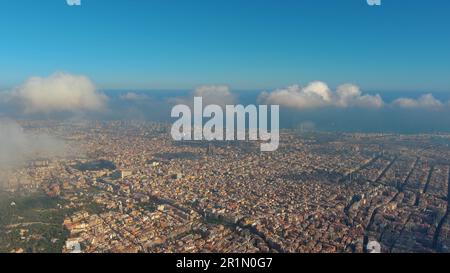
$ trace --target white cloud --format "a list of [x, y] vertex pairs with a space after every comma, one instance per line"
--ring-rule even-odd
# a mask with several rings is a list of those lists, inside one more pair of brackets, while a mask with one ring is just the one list
[[120, 99], [124, 100], [133, 101], [147, 100], [151, 98], [150, 97], [146, 95], [142, 94], [140, 94], [133, 92], [129, 92], [125, 94], [120, 96]]
[[228, 86], [218, 85], [210, 85], [206, 86], [201, 86], [197, 88], [191, 93], [189, 97], [183, 97], [173, 98], [168, 101], [174, 104], [178, 104], [193, 105], [193, 97], [202, 97], [204, 105], [208, 105], [213, 104], [221, 106], [232, 105], [236, 104], [237, 100], [236, 96], [233, 94]]
[[405, 98], [399, 98], [392, 103], [396, 106], [403, 108], [421, 108], [434, 109], [438, 109], [444, 106], [444, 104], [433, 96], [432, 94], [426, 94], [417, 99]]
[[314, 82], [303, 88], [298, 85], [293, 85], [288, 87], [284, 89], [278, 89], [270, 93], [264, 91], [260, 96], [260, 100], [266, 103], [271, 104], [275, 104], [291, 108], [306, 109], [310, 108], [314, 108], [326, 106], [331, 104], [332, 98], [332, 93], [326, 84], [322, 82]]
[[35, 113], [66, 112], [91, 111], [100, 111], [105, 109], [107, 97], [102, 94], [97, 92], [95, 86], [88, 77], [62, 73], [56, 73], [46, 78], [38, 77], [33, 77], [29, 79], [21, 86], [13, 92], [13, 97], [19, 100], [20, 103], [24, 105], [26, 113]]
[[234, 94], [232, 94], [228, 86], [216, 85], [212, 85], [208, 86], [201, 86], [195, 89], [192, 96], [199, 97], [203, 97], [203, 103], [206, 104], [229, 105], [235, 104], [236, 98]]
[[8, 119], [0, 119], [0, 170], [6, 169], [23, 164], [25, 160], [57, 156], [65, 154], [64, 144], [62, 141], [44, 134], [34, 134], [26, 132], [19, 124], [12, 120]]
[[381, 108], [384, 104], [383, 100], [379, 94], [375, 95], [363, 95], [359, 87], [355, 85], [349, 84], [346, 84], [339, 86], [336, 92], [336, 105], [340, 107], [351, 107], [374, 108]]
[[323, 82], [317, 81], [309, 84], [303, 88], [298, 85], [293, 85], [283, 89], [278, 89], [272, 92], [263, 92], [260, 96], [260, 101], [270, 104], [276, 104], [290, 108], [301, 109], [309, 109], [330, 106], [343, 107], [381, 108], [384, 104], [382, 98], [378, 95], [363, 95], [359, 88], [355, 85], [347, 84], [339, 86], [336, 92], [331, 91], [327, 84]]

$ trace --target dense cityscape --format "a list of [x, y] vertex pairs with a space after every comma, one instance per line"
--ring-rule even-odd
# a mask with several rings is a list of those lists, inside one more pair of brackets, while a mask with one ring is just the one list
[[449, 194], [450, 134], [424, 134], [416, 135], [320, 132], [305, 130], [285, 130], [281, 132], [279, 150], [269, 153], [260, 152], [258, 142], [173, 142], [169, 135], [170, 124], [138, 121], [40, 121], [22, 120], [19, 124], [30, 134], [51, 133], [65, 144], [65, 155], [43, 158], [37, 154], [12, 169], [2, 170], [0, 200], [0, 252], [114, 252], [135, 253], [182, 252], [317, 253], [342, 252], [357, 253], [366, 252], [367, 242], [376, 241], [381, 244], [382, 252], [448, 252], [450, 244]]

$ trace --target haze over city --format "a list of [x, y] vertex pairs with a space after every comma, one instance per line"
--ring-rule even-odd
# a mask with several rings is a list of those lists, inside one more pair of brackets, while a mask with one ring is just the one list
[[[383, 252], [448, 252], [450, 228], [449, 212], [450, 142], [450, 3], [443, 1], [382, 1], [381, 6], [372, 6], [362, 0], [340, 1], [319, 0], [249, 1], [162, 1], [84, 0], [78, 5], [69, 5], [67, 1], [0, 0], [0, 213], [0, 252], [210, 252], [229, 253], [370, 252], [370, 242], [376, 242]], [[171, 111], [175, 105], [192, 106], [195, 97], [201, 97], [204, 105], [260, 105], [280, 106], [279, 148], [267, 153], [260, 153], [260, 139], [239, 141], [176, 141], [170, 134], [172, 122]]]

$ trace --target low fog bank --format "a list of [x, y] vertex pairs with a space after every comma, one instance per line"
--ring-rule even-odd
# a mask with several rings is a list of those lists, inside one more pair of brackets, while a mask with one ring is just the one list
[[[280, 106], [280, 128], [296, 129], [301, 128], [309, 131], [313, 130], [345, 132], [409, 133], [421, 133], [450, 132], [450, 107], [416, 107], [402, 108], [393, 104], [397, 99], [408, 94], [401, 92], [396, 94], [392, 93], [387, 96], [383, 94], [383, 96], [389, 98], [386, 102], [384, 107], [379, 108], [351, 107], [328, 107], [308, 109], [296, 109]], [[189, 105], [191, 100], [193, 101], [192, 91], [179, 92], [169, 91], [160, 91], [122, 92], [116, 91], [114, 92], [104, 92], [110, 97], [110, 112], [106, 115], [97, 115], [96, 118], [103, 119], [133, 119], [170, 122], [174, 121], [170, 116], [171, 107], [176, 103], [184, 103]], [[261, 103], [258, 99], [259, 91], [235, 91], [230, 94], [230, 98], [244, 105]], [[411, 97], [420, 98], [423, 94], [417, 93], [410, 93]], [[449, 99], [443, 96], [442, 101]]]
[[435, 111], [429, 110], [413, 110], [409, 111], [388, 109], [374, 111], [358, 109], [323, 109], [318, 110], [299, 112], [288, 110], [283, 110], [280, 114], [280, 119], [281, 127], [286, 128], [300, 128], [301, 126], [311, 128], [315, 130], [337, 132], [387, 133], [414, 134], [443, 132], [450, 133], [450, 110]]
[[[450, 92], [431, 93], [427, 92], [365, 92], [355, 85], [345, 84], [333, 89], [323, 82], [314, 82], [304, 86], [294, 85], [269, 91], [258, 90], [250, 91], [233, 90], [227, 86], [218, 85], [200, 86], [192, 90], [150, 90], [146, 91], [132, 90], [97, 90], [88, 77], [61, 73], [56, 73], [46, 78], [40, 77], [33, 77], [20, 86], [12, 90], [0, 92], [0, 116], [16, 119], [55, 120], [136, 120], [144, 121], [172, 122], [171, 109], [176, 104], [192, 105], [194, 96], [202, 96], [205, 104], [280, 104], [280, 128], [301, 128], [308, 130], [351, 132], [430, 133], [437, 132], [450, 132]], [[1, 162], [11, 164], [16, 161], [20, 162], [24, 148], [20, 148], [17, 155], [4, 156], [11, 153], [2, 152]], [[6, 138], [7, 132], [1, 132], [2, 138]], [[46, 141], [47, 137], [40, 141], [52, 143], [56, 141]], [[30, 142], [26, 136], [21, 142]], [[34, 143], [39, 137], [34, 136]], [[20, 144], [19, 147], [31, 146]]]
[[33, 160], [51, 158], [65, 155], [65, 146], [63, 141], [48, 135], [29, 132], [25, 130], [16, 122], [10, 119], [0, 119], [0, 172], [25, 165], [28, 160]]
[[[409, 108], [395, 107], [388, 105], [382, 108], [340, 107], [329, 107], [299, 110], [280, 106], [280, 127], [289, 129], [302, 127], [310, 130], [349, 132], [419, 133], [450, 132], [450, 107], [430, 108], [423, 107]], [[188, 104], [193, 98], [190, 91], [104, 91], [108, 98], [108, 109], [104, 111], [78, 114], [59, 112], [48, 114], [23, 115], [19, 113], [10, 112], [5, 115], [19, 119], [33, 119], [40, 120], [44, 119], [69, 120], [132, 120], [166, 122], [170, 123], [174, 121], [170, 116], [171, 108], [177, 103], [183, 103]], [[244, 91], [242, 92], [232, 92], [236, 102], [244, 105], [253, 104], [258, 104], [258, 92]], [[5, 111], [4, 107], [0, 112]]]

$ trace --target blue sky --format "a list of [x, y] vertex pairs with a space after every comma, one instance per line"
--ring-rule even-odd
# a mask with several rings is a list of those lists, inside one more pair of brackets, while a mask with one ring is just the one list
[[13, 87], [33, 75], [46, 76], [56, 71], [88, 75], [100, 88], [163, 89], [191, 88], [205, 84], [226, 84], [235, 89], [268, 89], [317, 80], [328, 82], [332, 86], [348, 82], [360, 85], [364, 90], [385, 91], [450, 91], [450, 2], [445, 0], [382, 0], [382, 7], [369, 7], [364, 0], [287, 0], [279, 1], [257, 0], [171, 0], [82, 0], [82, 7], [69, 7], [64, 0], [0, 0], [0, 88]]

